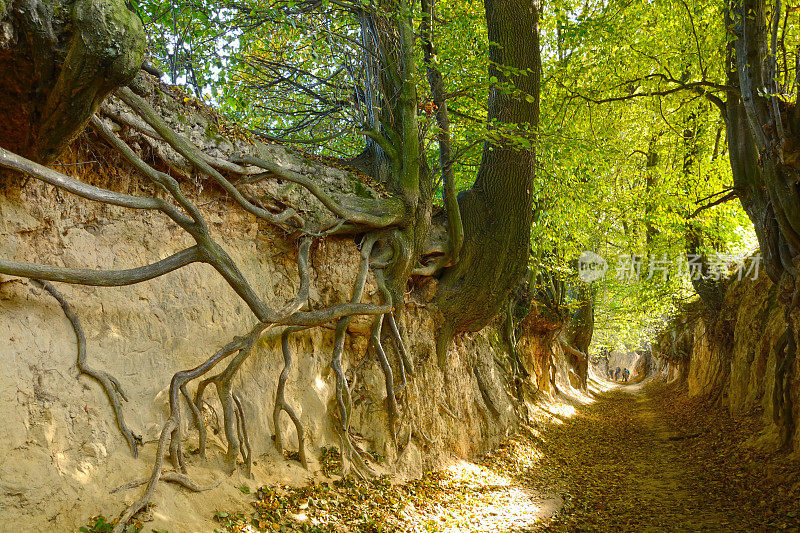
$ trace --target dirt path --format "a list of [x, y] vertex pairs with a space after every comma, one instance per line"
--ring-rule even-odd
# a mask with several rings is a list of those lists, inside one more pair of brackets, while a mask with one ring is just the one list
[[[691, 400], [663, 386], [629, 386], [599, 394], [595, 403], [582, 409], [573, 417], [542, 432], [543, 474], [556, 472], [564, 493], [564, 506], [545, 527], [549, 530], [569, 530], [584, 529], [642, 531], [751, 531], [798, 530], [798, 465], [785, 456], [758, 454], [740, 444], [757, 431], [756, 423], [751, 419], [734, 421], [721, 410]], [[767, 475], [765, 469], [769, 465], [772, 474]]]
[[672, 530], [696, 531], [710, 527], [723, 528], [731, 523], [730, 517], [706, 500], [704, 488], [696, 485], [690, 472], [686, 470], [679, 449], [686, 442], [685, 435], [670, 430], [656, 411], [654, 402], [637, 387], [631, 387], [626, 390], [613, 390], [600, 395], [595, 403], [562, 424], [545, 431], [543, 437], [544, 471], [557, 471], [566, 491], [564, 507], [550, 525], [571, 529], [578, 527], [633, 529], [644, 531]]
[[278, 531], [335, 532], [433, 532], [642, 531], [800, 531], [800, 467], [796, 457], [757, 452], [743, 443], [758, 432], [758, 416], [734, 419], [720, 409], [688, 397], [679, 387], [630, 385], [592, 394], [589, 402], [541, 404], [535, 407], [535, 427], [523, 428], [522, 434], [475, 463], [461, 462], [407, 484], [393, 485], [386, 479], [365, 481], [349, 478], [297, 488], [265, 487], [255, 493], [254, 513], [218, 513], [224, 532]]

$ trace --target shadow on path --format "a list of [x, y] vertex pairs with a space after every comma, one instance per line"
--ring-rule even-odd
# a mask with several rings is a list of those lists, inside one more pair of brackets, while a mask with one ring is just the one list
[[[720, 410], [696, 400], [687, 399], [681, 390], [658, 383], [624, 385], [600, 394], [593, 403], [581, 408], [561, 425], [552, 425], [541, 432], [543, 458], [539, 475], [560, 483], [564, 505], [547, 524], [531, 530], [670, 531], [797, 531], [800, 503], [797, 498], [799, 464], [786, 456], [759, 453], [741, 444], [759, 430], [753, 419], [735, 421]], [[768, 463], [783, 474], [782, 478], [765, 478], [763, 468]]]

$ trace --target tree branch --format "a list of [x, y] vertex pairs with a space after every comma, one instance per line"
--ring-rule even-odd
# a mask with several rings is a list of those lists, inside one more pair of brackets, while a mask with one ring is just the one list
[[138, 283], [158, 277], [195, 262], [207, 262], [199, 246], [194, 246], [176, 253], [164, 259], [145, 266], [123, 270], [95, 270], [55, 266], [13, 261], [0, 258], [0, 273], [8, 275], [74, 284], [93, 286], [124, 286]]

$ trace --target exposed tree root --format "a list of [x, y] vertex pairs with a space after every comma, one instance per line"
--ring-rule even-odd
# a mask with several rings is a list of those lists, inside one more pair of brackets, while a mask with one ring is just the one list
[[294, 332], [304, 328], [287, 328], [282, 335], [282, 348], [284, 359], [284, 367], [279, 377], [273, 414], [273, 420], [275, 431], [275, 445], [279, 453], [283, 453], [283, 439], [280, 422], [280, 415], [281, 411], [285, 411], [295, 425], [298, 438], [298, 451], [301, 463], [304, 468], [308, 467], [305, 445], [305, 430], [298, 416], [292, 407], [287, 402], [285, 396], [285, 387], [292, 364], [292, 356], [289, 341], [289, 336]]
[[245, 164], [253, 165], [268, 171], [278, 177], [302, 186], [318, 199], [324, 206], [336, 215], [347, 221], [358, 223], [375, 228], [383, 228], [397, 223], [404, 212], [395, 200], [375, 200], [364, 198], [357, 199], [357, 204], [353, 207], [345, 204], [355, 202], [352, 198], [344, 197], [335, 199], [324, 191], [317, 183], [302, 174], [283, 168], [275, 163], [267, 161], [248, 155], [243, 155], [239, 161]]
[[247, 430], [246, 421], [241, 394], [237, 391], [233, 391], [233, 399], [236, 405], [237, 423], [237, 435], [241, 444], [241, 450], [245, 463], [246, 476], [252, 479], [252, 451]]
[[400, 361], [401, 366], [404, 368], [404, 372], [412, 376], [414, 375], [414, 371], [413, 362], [410, 357], [407, 350], [401, 334], [394, 316], [394, 312], [386, 314], [386, 318], [389, 323], [395, 344], [396, 347], [401, 358]]
[[381, 340], [381, 326], [383, 321], [383, 317], [377, 317], [373, 324], [370, 342], [375, 351], [377, 359], [382, 369], [384, 375], [387, 398], [386, 398], [390, 434], [395, 447], [397, 447], [397, 430], [396, 425], [399, 419], [399, 410], [395, 393], [393, 371], [383, 348]]
[[[237, 410], [232, 388], [232, 380], [241, 365], [250, 354], [255, 338], [252, 342], [239, 348], [237, 354], [222, 372], [212, 377], [202, 380], [199, 384], [195, 396], [194, 403], [197, 408], [202, 405], [205, 388], [210, 384], [214, 384], [223, 409], [223, 424], [226, 438], [228, 442], [228, 449], [225, 457], [226, 471], [230, 474], [236, 469], [236, 461], [240, 453], [247, 462], [247, 452], [240, 437], [243, 432], [240, 426]], [[204, 455], [206, 445], [205, 432], [202, 433], [200, 443], [200, 453]]]
[[128, 520], [149, 503], [158, 481], [161, 476], [163, 468], [165, 450], [177, 423], [174, 417], [170, 417], [163, 428], [158, 444], [153, 473], [149, 479], [144, 494], [124, 511], [116, 523], [112, 533], [122, 533]]
[[137, 512], [143, 508], [149, 503], [158, 481], [161, 477], [165, 453], [168, 445], [173, 463], [177, 469], [181, 469], [181, 473], [185, 474], [185, 466], [181, 458], [182, 453], [180, 443], [181, 436], [180, 427], [181, 422], [180, 397], [180, 389], [192, 380], [202, 376], [214, 368], [220, 361], [236, 352], [249, 352], [252, 347], [266, 328], [265, 324], [259, 323], [246, 335], [242, 337], [237, 337], [201, 364], [190, 370], [177, 372], [172, 378], [170, 386], [170, 416], [164, 426], [159, 440], [153, 472], [148, 482], [144, 494], [122, 514], [114, 529], [114, 533], [121, 533], [126, 522]]
[[433, 446], [434, 442], [415, 424], [412, 422], [411, 428], [412, 430], [412, 436], [415, 436], [421, 439], [423, 443], [427, 446]]
[[[169, 388], [170, 415], [162, 430], [152, 474], [148, 480], [133, 482], [117, 489], [122, 490], [146, 484], [144, 494], [122, 514], [114, 530], [118, 533], [132, 516], [147, 505], [159, 480], [179, 483], [192, 490], [202, 490], [188, 478], [182, 447], [181, 396], [186, 399], [199, 435], [199, 452], [205, 458], [207, 431], [202, 414], [203, 396], [206, 386], [213, 382], [222, 405], [224, 430], [228, 445], [225, 461], [228, 472], [233, 472], [240, 453], [244, 459], [248, 477], [251, 473], [252, 456], [242, 395], [232, 389], [232, 381], [265, 329], [282, 334], [284, 366], [280, 376], [273, 415], [278, 450], [285, 445], [279, 424], [281, 410], [287, 413], [297, 429], [300, 460], [306, 468], [305, 428], [284, 394], [293, 360], [288, 337], [295, 331], [336, 322], [331, 366], [335, 374], [343, 468], [345, 475], [353, 467], [357, 475], [375, 476], [350, 437], [349, 424], [352, 400], [342, 361], [347, 329], [353, 315], [374, 315], [371, 343], [385, 376], [390, 432], [397, 446], [396, 428], [400, 417], [396, 393], [407, 386], [407, 377], [414, 368], [393, 315], [394, 301], [385, 281], [383, 270], [405, 254], [396, 245], [384, 246], [385, 231], [374, 230], [399, 224], [406, 210], [399, 198], [368, 199], [334, 198], [310, 178], [267, 161], [244, 156], [242, 162], [269, 171], [256, 175], [241, 165], [208, 156], [170, 128], [149, 103], [126, 87], [116, 92], [139, 118], [112, 111], [115, 119], [150, 137], [163, 141], [201, 173], [208, 175], [241, 207], [253, 215], [278, 226], [301, 228], [306, 235], [299, 243], [298, 266], [300, 285], [294, 299], [276, 312], [253, 289], [229, 254], [213, 239], [200, 209], [185, 196], [175, 178], [150, 166], [100, 119], [94, 116], [90, 122], [95, 131], [136, 170], [171, 199], [134, 196], [95, 187], [18, 156], [0, 148], [0, 166], [14, 169], [54, 186], [90, 200], [128, 208], [161, 211], [194, 239], [195, 245], [147, 266], [119, 271], [87, 270], [0, 260], [0, 273], [32, 278], [60, 302], [78, 337], [78, 369], [101, 383], [113, 407], [122, 432], [136, 456], [139, 439], [125, 425], [119, 399], [127, 400], [116, 378], [86, 366], [85, 340], [78, 319], [57, 291], [44, 279], [94, 286], [118, 286], [143, 282], [198, 261], [211, 265], [247, 305], [259, 321], [247, 335], [236, 338], [193, 369], [174, 373]], [[238, 186], [273, 174], [303, 186], [339, 219], [319, 232], [320, 236], [334, 232], [370, 229], [361, 242], [362, 261], [350, 301], [317, 309], [308, 309], [310, 281], [309, 262], [312, 235], [291, 207], [276, 215]], [[383, 347], [382, 324], [387, 321], [397, 354], [401, 385], [395, 390], [393, 369]], [[373, 271], [384, 303], [361, 303], [369, 271]], [[230, 359], [225, 369], [210, 378], [205, 376], [224, 359]], [[234, 185], [220, 171], [247, 177]], [[186, 385], [201, 378], [192, 401]], [[175, 472], [163, 472], [167, 449]]]
[[440, 401], [439, 404], [443, 411], [454, 420], [460, 420], [452, 411], [443, 401]]
[[128, 443], [134, 457], [138, 457], [138, 446], [142, 438], [134, 434], [127, 426], [125, 422], [120, 400], [128, 401], [126, 396], [118, 380], [113, 376], [105, 372], [93, 369], [86, 364], [86, 339], [79, 319], [59, 291], [49, 282], [36, 279], [30, 279], [31, 283], [42, 288], [57, 300], [66, 316], [70, 322], [76, 335], [78, 354], [76, 365], [80, 373], [90, 376], [101, 385], [113, 408], [119, 429]]
[[[199, 485], [186, 475], [178, 472], [171, 471], [167, 472], [162, 472], [158, 481], [175, 483], [182, 486], [193, 492], [202, 492], [210, 490], [219, 486], [220, 481], [208, 486], [203, 486]], [[151, 478], [147, 478], [130, 482], [122, 485], [110, 491], [110, 495], [123, 491], [138, 487], [148, 483]]]
[[[194, 422], [198, 432], [204, 436], [203, 440], [205, 443], [205, 438], [206, 428], [201, 409], [194, 402], [186, 389], [186, 385], [185, 384], [180, 387], [180, 391], [192, 413]], [[201, 458], [206, 459], [205, 447], [199, 451]]]
[[130, 107], [172, 147], [175, 151], [186, 159], [196, 168], [213, 179], [219, 185], [244, 209], [255, 216], [280, 226], [283, 221], [268, 211], [254, 205], [245, 198], [237, 188], [233, 185], [218, 171], [209, 164], [201, 151], [195, 146], [171, 129], [146, 100], [138, 96], [129, 87], [124, 87], [117, 90], [115, 94]]
[[[334, 372], [336, 380], [336, 398], [339, 411], [339, 425], [342, 461], [342, 474], [347, 475], [355, 464], [355, 473], [363, 477], [367, 476], [376, 477], [377, 473], [368, 466], [355, 448], [351, 441], [349, 433], [349, 416], [352, 405], [352, 400], [349, 386], [342, 365], [342, 357], [347, 327], [352, 317], [348, 316], [340, 319], [335, 328], [333, 353], [330, 365]], [[363, 294], [370, 263], [371, 254], [377, 238], [374, 234], [369, 234], [365, 238], [361, 246], [362, 264], [354, 286], [351, 303], [359, 301]]]
[[477, 364], [473, 365], [473, 369], [480, 392], [484, 402], [494, 417], [499, 419], [500, 413], [489, 394], [486, 384], [478, 368]]

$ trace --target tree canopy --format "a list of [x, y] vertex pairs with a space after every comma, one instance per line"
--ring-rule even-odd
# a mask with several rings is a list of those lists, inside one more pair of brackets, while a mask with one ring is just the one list
[[[194, 238], [194, 245], [154, 264], [123, 271], [91, 271], [0, 260], [0, 273], [51, 281], [104, 286], [142, 282], [194, 262], [210, 263], [248, 306], [257, 324], [193, 370], [177, 372], [170, 386], [171, 416], [164, 429], [150, 491], [159, 478], [164, 448], [180, 449], [180, 392], [224, 359], [228, 369], [199, 382], [195, 402], [201, 402], [204, 388], [213, 381], [225, 406], [229, 465], [249, 453], [234, 429], [243, 416], [230, 382], [255, 341], [271, 327], [282, 326], [287, 373], [293, 359], [285, 339], [303, 329], [325, 325], [336, 330], [331, 360], [336, 379], [338, 420], [345, 455], [364, 471], [348, 440], [351, 399], [341, 360], [348, 323], [356, 314], [371, 317], [370, 342], [385, 377], [389, 431], [394, 441], [402, 409], [397, 397], [413, 370], [397, 324], [407, 294], [428, 283], [435, 287], [426, 301], [437, 314], [439, 364], [444, 369], [452, 337], [503, 319], [513, 360], [515, 332], [533, 302], [548, 309], [560, 328], [559, 337], [585, 387], [588, 350], [635, 348], [685, 302], [698, 297], [712, 314], [721, 304], [720, 292], [728, 275], [757, 275], [757, 267], [782, 287], [787, 310], [787, 344], [795, 339], [794, 313], [800, 305], [800, 188], [800, 115], [796, 106], [799, 32], [794, 8], [775, 0], [553, 1], [542, 7], [537, 0], [460, 0], [438, 4], [431, 0], [239, 0], [178, 2], [80, 0], [76, 2], [44, 1], [50, 22], [29, 6], [6, 10], [21, 36], [10, 61], [28, 75], [6, 84], [18, 94], [40, 96], [28, 115], [4, 135], [1, 164], [93, 201], [163, 213]], [[232, 206], [298, 237], [298, 268], [302, 283], [296, 298], [278, 311], [246, 278], [207, 225], [200, 210], [182, 192], [177, 164], [163, 172], [144, 162], [116, 132], [124, 126], [162, 143], [228, 195]], [[144, 54], [142, 69], [184, 89], [184, 101], [201, 100], [217, 109], [248, 137], [298, 147], [321, 163], [363, 178], [372, 193], [333, 191], [313, 176], [254, 152], [216, 159], [172, 129], [147, 100], [138, 68]], [[87, 125], [149, 183], [153, 195], [143, 198], [86, 186], [45, 167]], [[308, 309], [308, 255], [313, 242], [331, 236], [350, 236], [358, 243], [361, 263], [350, 301]], [[296, 183], [327, 210], [327, 218], [303, 217], [294, 206], [274, 207], [267, 193], [256, 198], [247, 186], [269, 178]], [[301, 433], [302, 424], [278, 389], [275, 418], [287, 411]], [[361, 302], [368, 275], [379, 287], [380, 303]], [[119, 413], [111, 377], [98, 377]], [[136, 443], [120, 417], [120, 425], [135, 452]], [[384, 350], [398, 352], [394, 366]], [[70, 307], [50, 287], [67, 314]], [[93, 28], [92, 15], [107, 23]], [[786, 363], [795, 351], [783, 350]]]

